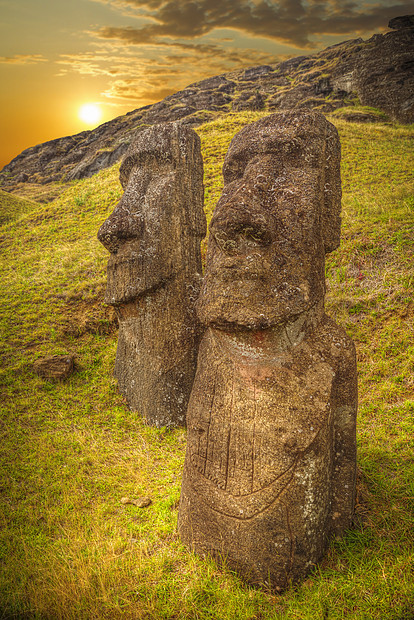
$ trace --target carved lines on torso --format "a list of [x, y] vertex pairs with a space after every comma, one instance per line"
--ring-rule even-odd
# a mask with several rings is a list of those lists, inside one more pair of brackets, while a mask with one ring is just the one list
[[[332, 381], [332, 371], [326, 366], [325, 373], [321, 375], [322, 364], [317, 364], [318, 374], [313, 367], [302, 377], [293, 371], [279, 366], [263, 366], [258, 374], [257, 367], [219, 354], [216, 347], [207, 347], [207, 353], [215, 358], [215, 373], [204, 387], [202, 402], [197, 403], [197, 420], [189, 420], [189, 452], [192, 465], [202, 477], [227, 495], [240, 499], [257, 494], [275, 485], [283, 488], [291, 478], [291, 473], [299, 457], [315, 439], [323, 423], [329, 415], [329, 397]], [[311, 424], [307, 414], [309, 407], [314, 411]], [[298, 396], [292, 402], [290, 395], [295, 392]]]

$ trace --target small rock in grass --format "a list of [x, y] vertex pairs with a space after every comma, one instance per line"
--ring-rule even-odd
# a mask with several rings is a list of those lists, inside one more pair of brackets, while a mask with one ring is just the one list
[[72, 373], [74, 369], [74, 355], [54, 355], [36, 360], [33, 365], [33, 369], [40, 377], [51, 380], [60, 380], [68, 378]]
[[134, 505], [140, 508], [143, 508], [149, 506], [152, 502], [151, 498], [147, 497], [142, 497], [133, 501]]
[[121, 504], [130, 504], [140, 508], [143, 508], [149, 506], [152, 502], [151, 498], [147, 497], [143, 497], [135, 499], [130, 499], [129, 497], [125, 497], [121, 499]]

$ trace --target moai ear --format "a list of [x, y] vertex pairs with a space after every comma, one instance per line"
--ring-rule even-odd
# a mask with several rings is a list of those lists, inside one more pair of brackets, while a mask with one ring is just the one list
[[189, 206], [185, 211], [186, 220], [182, 223], [187, 229], [199, 239], [204, 238], [207, 232], [207, 226], [205, 214], [203, 208], [195, 208], [194, 205], [199, 205], [203, 206], [204, 200], [203, 169], [203, 160], [201, 152], [201, 140], [196, 132], [188, 127], [173, 123], [176, 128], [177, 136], [176, 146], [177, 152], [177, 161], [182, 162], [181, 170], [183, 191], [186, 195]]
[[327, 122], [325, 149], [325, 168], [324, 191], [324, 200], [322, 218], [323, 236], [325, 253], [329, 253], [339, 247], [341, 222], [340, 214], [341, 206], [341, 188], [340, 165], [341, 151], [339, 138], [337, 130], [331, 123]]

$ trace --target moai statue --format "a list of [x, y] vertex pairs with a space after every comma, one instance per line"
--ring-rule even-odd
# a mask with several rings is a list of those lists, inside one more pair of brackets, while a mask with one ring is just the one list
[[340, 535], [352, 522], [355, 495], [357, 382], [355, 348], [347, 334], [324, 313], [325, 255], [340, 244], [340, 144], [336, 129], [319, 113], [302, 110], [268, 116], [242, 129], [232, 141], [223, 166], [224, 188], [211, 222], [205, 278], [198, 302], [198, 316], [207, 327], [200, 346], [197, 371], [187, 414], [188, 438], [178, 522], [180, 538], [197, 553], [217, 557], [251, 583], [279, 591], [302, 577], [325, 553], [331, 535]]
[[119, 320], [119, 333], [114, 375], [131, 409], [141, 412], [147, 423], [158, 427], [184, 425], [188, 401], [194, 379], [200, 331], [195, 312], [195, 303], [201, 283], [201, 261], [200, 242], [206, 233], [206, 223], [203, 208], [203, 166], [199, 138], [193, 130], [177, 124], [165, 124], [151, 127], [140, 132], [127, 153], [120, 169], [120, 180], [125, 191], [120, 201], [98, 232], [98, 238], [110, 252], [107, 271], [108, 276], [105, 302], [115, 307]]

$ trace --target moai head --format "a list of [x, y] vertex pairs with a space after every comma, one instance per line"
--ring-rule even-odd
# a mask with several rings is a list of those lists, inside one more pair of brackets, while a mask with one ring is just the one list
[[[162, 125], [156, 125], [140, 132], [128, 151], [120, 169], [120, 179], [125, 192], [113, 212], [102, 225], [98, 233], [98, 238], [111, 254], [108, 264], [108, 276], [105, 303], [117, 306], [130, 302], [161, 287], [189, 266], [194, 270], [194, 265], [189, 265], [188, 257], [198, 253], [193, 250], [205, 235], [205, 218], [203, 210], [202, 162], [197, 134], [186, 127], [171, 123]], [[201, 274], [201, 263], [197, 269]]]
[[202, 322], [219, 328], [256, 329], [271, 327], [295, 317], [323, 300], [325, 288], [324, 255], [338, 247], [340, 238], [340, 145], [336, 128], [321, 114], [313, 111], [299, 110], [269, 116], [245, 127], [232, 139], [223, 167], [224, 189], [211, 220], [205, 279], [198, 304], [198, 313]]

